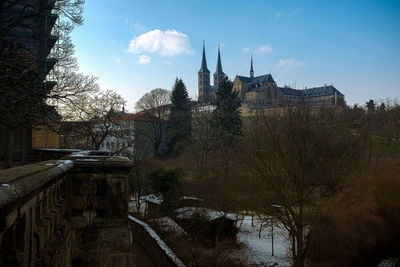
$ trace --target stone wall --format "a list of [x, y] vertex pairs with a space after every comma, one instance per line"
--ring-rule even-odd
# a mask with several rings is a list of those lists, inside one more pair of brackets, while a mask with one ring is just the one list
[[0, 171], [0, 266], [32, 266], [36, 265], [45, 266], [67, 266], [70, 256], [70, 241], [68, 227], [65, 218], [67, 210], [68, 180], [67, 173], [73, 166], [72, 161], [48, 161]]
[[148, 254], [152, 255], [152, 259], [157, 266], [170, 267], [174, 267], [176, 266], [181, 267], [185, 266], [183, 262], [179, 259], [165, 243], [150, 226], [136, 218], [130, 215], [129, 217], [132, 231], [133, 233], [133, 240], [142, 246], [146, 250]]
[[59, 136], [58, 132], [53, 129], [59, 130], [59, 126], [58, 123], [50, 122], [47, 123], [52, 126], [49, 127], [48, 125], [42, 125], [32, 129], [32, 149], [51, 148], [58, 148], [60, 147]]
[[0, 266], [131, 266], [130, 250], [131, 236], [128, 220], [128, 215], [126, 187], [126, 176], [133, 163], [125, 158], [109, 157], [104, 153], [95, 154], [89, 151], [77, 153], [64, 160], [47, 161], [15, 168], [0, 171]]
[[72, 263], [77, 266], [101, 266], [103, 263], [106, 266], [130, 266], [131, 260], [130, 255], [131, 233], [128, 221], [128, 210], [127, 187], [126, 178], [132, 163], [119, 157], [109, 157], [102, 155], [90, 155], [80, 152], [71, 157], [74, 161], [74, 167], [70, 173], [70, 204], [71, 228], [74, 235], [74, 240], [77, 245], [74, 251]]

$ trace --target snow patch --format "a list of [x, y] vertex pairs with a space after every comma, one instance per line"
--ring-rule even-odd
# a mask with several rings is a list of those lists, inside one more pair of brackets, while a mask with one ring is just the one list
[[180, 226], [173, 220], [169, 217], [161, 217], [163, 218], [159, 218], [150, 220], [151, 221], [157, 223], [162, 230], [170, 232], [174, 232], [178, 234], [179, 235], [184, 235], [186, 236], [187, 234], [181, 226]]
[[400, 258], [391, 258], [383, 260], [380, 264], [377, 265], [377, 267], [395, 267], [397, 263], [398, 263]]
[[129, 214], [129, 219], [142, 226], [147, 232], [156, 242], [159, 246], [173, 261], [178, 267], [185, 267], [185, 265], [173, 252], [166, 244], [150, 226], [144, 222], [130, 215]]
[[224, 212], [211, 210], [206, 208], [198, 207], [184, 207], [175, 210], [179, 219], [190, 219], [194, 215], [197, 213], [203, 213], [205, 214], [212, 220], [222, 217], [225, 217], [231, 220], [236, 220], [236, 216], [233, 214], [228, 213]]
[[258, 234], [261, 221], [255, 216], [252, 227], [251, 216], [244, 216], [243, 221], [239, 229], [236, 239], [244, 245], [242, 250], [237, 253], [236, 257], [243, 257], [247, 259], [249, 263], [259, 266], [290, 266], [290, 261], [287, 256], [287, 252], [290, 244], [287, 238], [287, 232], [283, 227], [274, 224], [274, 256], [272, 256], [272, 240], [271, 231], [272, 229], [270, 225], [263, 227], [260, 238]]

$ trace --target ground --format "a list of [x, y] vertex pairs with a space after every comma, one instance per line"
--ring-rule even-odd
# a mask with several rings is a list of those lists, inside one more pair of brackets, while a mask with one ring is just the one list
[[[252, 225], [252, 216], [244, 216], [242, 217], [231, 213], [230, 216], [237, 217], [237, 225], [239, 229], [237, 236], [237, 241], [241, 246], [242, 250], [236, 250], [228, 253], [233, 256], [242, 259], [247, 259], [248, 264], [252, 266], [266, 266], [270, 267], [274, 266], [279, 267], [283, 267], [290, 266], [290, 260], [288, 256], [288, 251], [290, 244], [287, 237], [287, 232], [285, 229], [275, 222], [274, 227], [274, 256], [272, 256], [272, 251], [271, 224], [270, 219], [263, 223], [263, 227], [261, 233], [261, 237], [259, 237], [260, 221], [255, 215]], [[183, 229], [176, 224], [171, 218], [167, 217], [152, 220], [158, 223], [162, 230], [175, 230], [181, 234], [186, 235]], [[134, 212], [135, 210], [134, 200], [131, 198], [130, 205], [130, 212]], [[145, 202], [141, 209], [142, 214], [144, 214], [145, 206]]]
[[[271, 227], [270, 225], [263, 227], [260, 239], [258, 235], [260, 225], [260, 221], [256, 218], [254, 218], [254, 226], [252, 226], [251, 220], [251, 216], [245, 216], [239, 230], [237, 237], [238, 242], [242, 243], [243, 247], [237, 256], [242, 257], [246, 257], [249, 264], [260, 266], [290, 266], [290, 261], [287, 256], [287, 252], [289, 247], [289, 243], [286, 237], [286, 231], [281, 227], [274, 225], [274, 256], [272, 256]], [[238, 226], [241, 224], [238, 221]]]

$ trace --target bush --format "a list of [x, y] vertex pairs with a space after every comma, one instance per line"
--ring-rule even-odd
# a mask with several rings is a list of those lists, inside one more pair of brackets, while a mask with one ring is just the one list
[[396, 167], [380, 173], [358, 178], [353, 182], [353, 186], [334, 197], [327, 206], [322, 209], [314, 221], [310, 238], [310, 246], [307, 252], [313, 266], [375, 266], [385, 258], [400, 254], [400, 224], [400, 168]]
[[181, 194], [182, 185], [180, 179], [183, 175], [183, 172], [179, 169], [171, 169], [167, 170], [161, 169], [157, 169], [156, 171], [152, 172], [149, 176], [154, 193], [162, 197], [163, 201], [161, 205], [162, 210], [167, 214], [174, 210]]

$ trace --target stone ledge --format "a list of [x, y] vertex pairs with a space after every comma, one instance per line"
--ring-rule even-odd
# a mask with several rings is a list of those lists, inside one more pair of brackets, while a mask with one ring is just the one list
[[[63, 158], [64, 159], [72, 160], [74, 163], [74, 172], [78, 172], [84, 169], [90, 168], [97, 169], [102, 172], [106, 171], [107, 172], [113, 171], [120, 169], [121, 171], [125, 171], [133, 166], [133, 162], [128, 159], [129, 158], [123, 157], [109, 156], [109, 151], [81, 151], [79, 152], [73, 153], [68, 156]], [[93, 172], [93, 170], [90, 171]]]
[[158, 266], [184, 267], [186, 266], [173, 252], [158, 235], [148, 224], [130, 215], [129, 214], [129, 218], [132, 228], [134, 241], [141, 245], [145, 249], [149, 255], [152, 255], [152, 259], [156, 264]]
[[0, 208], [3, 208], [19, 199], [24, 197], [38, 189], [53, 179], [61, 176], [73, 167], [73, 162], [69, 160], [50, 160], [52, 161], [47, 161], [13, 168], [0, 171]]

